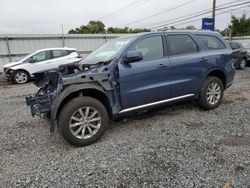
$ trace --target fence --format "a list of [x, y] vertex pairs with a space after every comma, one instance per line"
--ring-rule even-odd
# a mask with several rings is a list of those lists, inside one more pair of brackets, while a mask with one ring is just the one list
[[[7, 63], [15, 61], [22, 58], [27, 55], [37, 50], [45, 48], [58, 47], [70, 47], [75, 48], [84, 56], [85, 56], [109, 40], [113, 39], [122, 35], [117, 34], [100, 34], [80, 35], [76, 35], [69, 34], [65, 35], [0, 35], [0, 72], [2, 72], [2, 66]], [[245, 37], [233, 37], [232, 40], [242, 41], [246, 41], [250, 43], [250, 36]]]
[[109, 34], [105, 35], [105, 34], [81, 35], [74, 35], [68, 34], [66, 35], [0, 35], [0, 72], [2, 72], [2, 66], [7, 63], [11, 62], [16, 61], [33, 52], [37, 50], [45, 48], [58, 47], [70, 47], [75, 48], [84, 56], [88, 54], [109, 40], [113, 39], [122, 35]]

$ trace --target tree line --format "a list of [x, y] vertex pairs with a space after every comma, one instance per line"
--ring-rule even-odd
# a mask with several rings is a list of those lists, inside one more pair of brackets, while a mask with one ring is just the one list
[[128, 27], [121, 28], [115, 27], [110, 27], [106, 29], [104, 23], [100, 21], [92, 21], [94, 20], [90, 21], [89, 22], [87, 25], [83, 25], [74, 29], [69, 30], [68, 34], [102, 34], [107, 33], [111, 34], [126, 33], [136, 33], [147, 32], [151, 31], [149, 29], [145, 29], [137, 28], [133, 29]]
[[[108, 27], [106, 30], [105, 24], [101, 21], [96, 20], [98, 21], [91, 20], [87, 25], [83, 25], [79, 27], [72, 29], [68, 31], [68, 34], [102, 34], [106, 33], [111, 34], [118, 34], [122, 33], [126, 34], [129, 33], [133, 33], [150, 32], [151, 30], [144, 28], [132, 28], [126, 27], [122, 28], [116, 27]], [[230, 25], [229, 23], [228, 27], [223, 30], [215, 30], [219, 32], [224, 36], [228, 36], [229, 34], [229, 30], [231, 30], [232, 37], [233, 36], [249, 36], [250, 34], [250, 18], [249, 16], [248, 18], [246, 14], [241, 15], [243, 16], [237, 17], [233, 15], [231, 18]], [[192, 30], [197, 29], [192, 25], [190, 25], [186, 27], [180, 29], [188, 29]], [[170, 27], [172, 28], [176, 29], [174, 27]]]

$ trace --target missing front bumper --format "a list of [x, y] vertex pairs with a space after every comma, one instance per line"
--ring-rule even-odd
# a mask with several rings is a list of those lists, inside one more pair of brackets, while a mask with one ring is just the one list
[[50, 112], [51, 111], [51, 107], [53, 99], [53, 96], [51, 95], [46, 95], [42, 96], [32, 96], [26, 97], [26, 102], [27, 106], [30, 106], [32, 116], [41, 116]]

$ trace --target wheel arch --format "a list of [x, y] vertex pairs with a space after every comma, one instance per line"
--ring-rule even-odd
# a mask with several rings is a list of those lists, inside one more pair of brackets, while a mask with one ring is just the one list
[[61, 93], [56, 97], [52, 104], [51, 111], [51, 131], [54, 132], [56, 121], [60, 112], [65, 104], [72, 99], [79, 96], [88, 96], [96, 99], [100, 101], [104, 106], [106, 108], [109, 115], [110, 116], [112, 116], [112, 109], [110, 101], [108, 97], [105, 93], [104, 89], [96, 84], [83, 84], [79, 85], [73, 85], [69, 86]]
[[225, 90], [226, 88], [227, 83], [226, 85], [227, 82], [226, 76], [224, 72], [225, 71], [223, 71], [220, 69], [214, 69], [212, 70], [211, 70], [207, 73], [203, 82], [204, 82], [207, 77], [212, 76], [219, 78], [222, 82], [224, 87]]
[[16, 73], [16, 72], [21, 71], [26, 72], [28, 76], [28, 80], [32, 79], [31, 78], [31, 74], [29, 73], [30, 72], [22, 68], [21, 68], [14, 70], [14, 73], [12, 74], [12, 78], [11, 78], [13, 82], [14, 77]]

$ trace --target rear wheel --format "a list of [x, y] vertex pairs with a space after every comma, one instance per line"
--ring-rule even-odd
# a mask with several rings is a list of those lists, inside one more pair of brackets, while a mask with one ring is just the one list
[[23, 84], [28, 82], [29, 80], [29, 74], [25, 71], [20, 70], [16, 71], [13, 77], [13, 81], [17, 84]]
[[224, 87], [222, 82], [219, 78], [210, 76], [212, 77], [207, 77], [203, 84], [200, 94], [199, 99], [199, 105], [203, 108], [207, 110], [213, 109], [219, 106], [222, 100], [224, 91]]
[[94, 98], [88, 97], [77, 97], [68, 102], [63, 109], [60, 114], [59, 121], [59, 127], [64, 138], [72, 145], [80, 147], [85, 146], [91, 144], [95, 142], [102, 136], [105, 131], [107, 127], [108, 119], [108, 115], [106, 109], [102, 103]]

